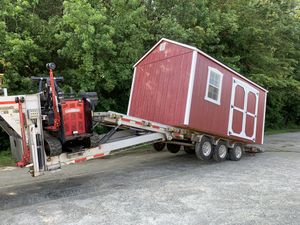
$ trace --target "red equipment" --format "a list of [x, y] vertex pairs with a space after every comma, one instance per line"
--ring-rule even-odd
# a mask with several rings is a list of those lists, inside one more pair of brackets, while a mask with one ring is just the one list
[[55, 88], [55, 83], [54, 78], [53, 71], [56, 67], [54, 63], [47, 63], [46, 66], [49, 69], [50, 85], [52, 97], [52, 101], [54, 116], [54, 125], [52, 126], [48, 126], [47, 128], [48, 130], [57, 131], [59, 128], [61, 124], [59, 112], [58, 108], [57, 95]]
[[[62, 77], [55, 78], [53, 72], [56, 67], [55, 63], [47, 63], [46, 66], [49, 71], [49, 77], [32, 77], [33, 80], [39, 80], [39, 92], [42, 92], [41, 100], [42, 114], [46, 118], [43, 122], [43, 126], [45, 130], [45, 149], [47, 154], [51, 156], [59, 155], [64, 151], [70, 151], [72, 152], [77, 151], [85, 147], [91, 147], [97, 144], [97, 138], [93, 137], [92, 126], [92, 109], [96, 103], [87, 99], [86, 96], [92, 97], [97, 100], [96, 92], [82, 93], [80, 97], [74, 97], [74, 94], [66, 95], [61, 91], [58, 85], [58, 81], [63, 81]], [[92, 141], [91, 138], [95, 138]]]
[[80, 135], [88, 133], [91, 133], [88, 120], [89, 121], [91, 120], [91, 116], [89, 112], [87, 116], [85, 113], [85, 110], [87, 107], [84, 100], [65, 100], [61, 102], [61, 103], [63, 122], [64, 131], [65, 137], [66, 139], [73, 138], [73, 135]]
[[25, 129], [25, 124], [24, 115], [22, 111], [22, 102], [24, 102], [24, 99], [22, 98], [17, 98], [16, 101], [18, 105], [19, 112], [20, 124], [21, 130], [21, 134], [23, 150], [23, 155], [22, 159], [18, 162], [15, 164], [20, 167], [24, 167], [26, 165], [30, 162], [30, 151], [26, 142]]

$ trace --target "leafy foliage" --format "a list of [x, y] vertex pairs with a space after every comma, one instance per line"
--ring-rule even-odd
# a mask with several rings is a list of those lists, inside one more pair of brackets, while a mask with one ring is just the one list
[[34, 92], [35, 88], [30, 80], [30, 76], [42, 74], [46, 75], [45, 63], [53, 61], [58, 65], [57, 74], [65, 77], [65, 87], [72, 87], [77, 91], [97, 91], [100, 98], [99, 110], [113, 110], [125, 112], [128, 100], [132, 75], [132, 65], [157, 41], [163, 37], [172, 39], [196, 46], [255, 81], [269, 90], [267, 113], [266, 121], [269, 128], [277, 128], [286, 126], [290, 124], [300, 124], [300, 10], [299, 0], [217, 0], [213, 1], [203, 0], [171, 0], [167, 1], [137, 0], [55, 0], [51, 1], [43, 0], [1, 0], [0, 19], [0, 73], [5, 72], [5, 83], [11, 94]]

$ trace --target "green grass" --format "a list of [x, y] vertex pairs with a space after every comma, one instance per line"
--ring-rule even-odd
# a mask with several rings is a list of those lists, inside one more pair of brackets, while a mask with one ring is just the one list
[[266, 136], [267, 135], [278, 134], [283, 133], [296, 132], [300, 132], [300, 127], [293, 127], [291, 128], [274, 129], [269, 129], [265, 131]]
[[15, 165], [15, 161], [12, 158], [11, 152], [8, 150], [4, 151], [0, 151], [0, 167], [3, 166], [13, 166]]

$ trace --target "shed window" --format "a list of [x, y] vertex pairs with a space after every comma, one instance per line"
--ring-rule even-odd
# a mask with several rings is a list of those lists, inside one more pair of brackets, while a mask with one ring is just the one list
[[205, 100], [212, 102], [216, 104], [220, 105], [221, 93], [222, 85], [222, 81], [223, 75], [221, 72], [214, 68], [210, 67], [208, 67], [208, 76], [206, 90]]

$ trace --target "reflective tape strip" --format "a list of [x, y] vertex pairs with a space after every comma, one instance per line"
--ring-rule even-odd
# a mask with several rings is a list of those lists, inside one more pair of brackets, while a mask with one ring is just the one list
[[80, 162], [88, 160], [87, 159], [85, 156], [84, 158], [76, 159], [75, 158], [75, 163], [79, 163]]
[[[138, 121], [136, 121], [125, 118], [121, 118], [122, 121], [124, 122], [131, 123], [135, 123], [136, 125], [143, 126], [147, 127], [148, 126], [143, 123], [144, 122]], [[152, 125], [149, 127], [156, 129], [161, 129], [161, 127], [157, 125]], [[149, 122], [150, 124], [152, 123], [150, 122]]]
[[125, 122], [130, 122], [131, 120], [130, 119], [122, 118], [121, 120]]
[[0, 102], [0, 105], [11, 104], [18, 104], [14, 101], [3, 101], [5, 102]]
[[105, 156], [104, 154], [97, 154], [93, 156], [91, 157], [93, 158], [99, 158]]
[[100, 154], [97, 154], [90, 156], [85, 157], [73, 160], [66, 162], [63, 163], [67, 164], [71, 164], [78, 163], [89, 160], [98, 158], [103, 157], [106, 155], [102, 153], [98, 153]]
[[160, 129], [160, 127], [156, 125], [152, 125], [152, 128], [156, 129]]

